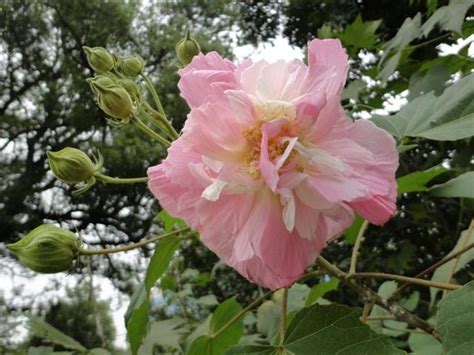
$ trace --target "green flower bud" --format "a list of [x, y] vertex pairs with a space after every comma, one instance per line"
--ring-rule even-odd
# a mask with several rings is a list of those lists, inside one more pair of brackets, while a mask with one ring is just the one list
[[185, 65], [189, 64], [192, 60], [194, 56], [200, 53], [200, 47], [197, 41], [190, 37], [189, 31], [186, 31], [185, 37], [177, 43], [175, 48], [176, 54], [181, 63]]
[[97, 75], [96, 77], [90, 78], [86, 80], [89, 84], [91, 86], [91, 90], [93, 91], [95, 95], [99, 95], [106, 88], [116, 85], [116, 81], [111, 78], [110, 76], [102, 75]]
[[98, 98], [98, 104], [101, 109], [107, 114], [115, 118], [127, 120], [132, 113], [134, 108], [131, 96], [124, 88], [118, 85], [104, 88]]
[[123, 58], [122, 62], [120, 66], [121, 72], [127, 76], [127, 77], [134, 78], [138, 76], [143, 70], [144, 66], [145, 63], [143, 58], [137, 55], [127, 57]]
[[86, 182], [92, 179], [95, 172], [100, 169], [101, 166], [94, 164], [90, 158], [83, 152], [77, 149], [69, 147], [68, 147], [56, 152], [47, 152], [48, 162], [54, 175], [60, 180], [69, 184], [76, 184], [82, 182]]
[[139, 85], [136, 84], [133, 80], [129, 79], [122, 79], [117, 83], [121, 86], [128, 92], [131, 97], [133, 101], [135, 101], [139, 102], [141, 98], [142, 92]]
[[107, 72], [114, 68], [115, 62], [114, 58], [105, 48], [101, 47], [96, 47], [92, 48], [84, 46], [83, 48], [86, 54], [89, 64], [95, 72], [100, 73]]
[[42, 273], [55, 273], [69, 271], [72, 267], [80, 248], [80, 242], [74, 233], [64, 229], [54, 226], [45, 224], [34, 229], [17, 242], [6, 246], [15, 253], [24, 265], [34, 271]]

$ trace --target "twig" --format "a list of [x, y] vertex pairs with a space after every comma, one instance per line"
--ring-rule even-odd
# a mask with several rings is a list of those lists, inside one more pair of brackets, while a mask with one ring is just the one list
[[347, 274], [320, 256], [316, 261], [319, 266], [327, 271], [334, 276], [338, 278], [346, 285], [362, 296], [366, 301], [374, 303], [389, 311], [391, 313], [399, 320], [405, 322], [414, 328], [419, 328], [432, 335], [439, 340], [440, 338], [438, 333], [434, 326], [430, 324], [426, 321], [411, 313], [407, 310], [393, 301], [385, 299], [366, 286], [358, 284], [355, 280], [349, 279]]
[[188, 227], [180, 229], [160, 235], [134, 243], [113, 248], [107, 249], [80, 249], [78, 254], [88, 256], [93, 255], [108, 254], [122, 252], [131, 250], [145, 246], [147, 244], [152, 243], [164, 238], [178, 234], [184, 232], [188, 231], [191, 229]]
[[280, 333], [279, 348], [283, 350], [283, 344], [285, 339], [286, 327], [287, 304], [288, 298], [288, 288], [283, 288], [283, 294], [281, 308], [280, 316], [280, 320], [279, 335]]
[[363, 322], [367, 322], [366, 321], [369, 317], [370, 312], [374, 304], [372, 302], [370, 302], [365, 303], [362, 311], [362, 315], [361, 319]]
[[356, 272], [356, 265], [361, 242], [363, 236], [368, 227], [369, 223], [366, 219], [364, 221], [360, 228], [356, 238], [352, 253], [350, 266], [349, 273], [352, 274]]
[[361, 318], [364, 322], [367, 321], [385, 320], [396, 320], [396, 317], [393, 315], [386, 315], [384, 316], [368, 316], [363, 320], [361, 316]]
[[246, 314], [246, 313], [273, 293], [273, 291], [268, 291], [263, 295], [259, 297], [253, 301], [249, 304], [237, 314], [233, 317], [217, 331], [209, 336], [212, 338], [216, 337], [224, 331], [231, 325], [236, 321]]
[[395, 280], [423, 286], [432, 287], [447, 290], [455, 290], [463, 286], [453, 284], [433, 281], [424, 280], [424, 279], [413, 278], [395, 274], [382, 273], [374, 272], [363, 272], [359, 273], [349, 274], [346, 279], [359, 278], [381, 278]]

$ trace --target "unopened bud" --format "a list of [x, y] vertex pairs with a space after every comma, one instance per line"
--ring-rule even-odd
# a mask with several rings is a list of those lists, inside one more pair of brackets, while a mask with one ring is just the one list
[[44, 224], [34, 229], [17, 242], [6, 246], [15, 253], [24, 265], [34, 271], [42, 273], [55, 273], [69, 271], [72, 267], [80, 248], [80, 242], [74, 233], [64, 229], [51, 225]]
[[96, 77], [90, 78], [86, 80], [89, 84], [91, 86], [91, 90], [95, 93], [94, 94], [98, 95], [102, 92], [101, 91], [109, 87], [116, 85], [116, 81], [111, 78], [110, 76], [102, 75], [97, 75]]
[[101, 166], [94, 164], [90, 158], [82, 151], [71, 147], [67, 147], [57, 152], [47, 152], [48, 162], [54, 175], [60, 180], [69, 184], [75, 184], [88, 181], [93, 177], [95, 172], [99, 170]]
[[121, 71], [124, 75], [128, 77], [133, 78], [137, 77], [143, 70], [144, 66], [145, 63], [143, 58], [137, 55], [132, 55], [134, 56], [125, 57], [122, 61], [120, 67]]
[[104, 89], [99, 96], [98, 100], [98, 104], [101, 109], [108, 115], [115, 118], [124, 119], [128, 119], [133, 111], [133, 104], [132, 99], [127, 90], [122, 87], [117, 85]]
[[122, 79], [117, 83], [121, 86], [126, 90], [131, 97], [133, 101], [135, 101], [139, 102], [142, 94], [142, 92], [139, 86], [133, 80], [129, 79]]
[[200, 47], [197, 41], [191, 38], [189, 31], [186, 31], [185, 37], [177, 43], [175, 48], [176, 54], [179, 59], [183, 65], [187, 65], [192, 61], [193, 57], [200, 53]]
[[83, 48], [86, 54], [89, 64], [95, 72], [100, 73], [107, 72], [114, 68], [115, 62], [114, 58], [105, 48], [101, 47], [96, 47], [92, 48], [84, 46]]

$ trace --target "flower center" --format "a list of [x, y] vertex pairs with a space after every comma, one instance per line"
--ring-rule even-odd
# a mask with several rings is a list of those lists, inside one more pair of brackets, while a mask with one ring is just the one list
[[[247, 130], [242, 133], [248, 144], [248, 151], [245, 160], [245, 165], [244, 169], [248, 174], [257, 179], [261, 177], [260, 165], [262, 137], [261, 125]], [[288, 140], [283, 139], [290, 134], [290, 129], [289, 125], [285, 125], [277, 136], [268, 139], [268, 159], [273, 162], [283, 155], [289, 143]], [[287, 166], [297, 153], [296, 151], [292, 151], [284, 163], [282, 167]]]

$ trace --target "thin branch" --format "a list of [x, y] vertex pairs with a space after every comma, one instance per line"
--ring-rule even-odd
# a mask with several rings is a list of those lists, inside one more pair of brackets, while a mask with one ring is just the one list
[[396, 317], [393, 315], [386, 315], [384, 316], [368, 316], [364, 319], [363, 320], [361, 316], [361, 318], [364, 322], [367, 321], [386, 320], [396, 320]]
[[130, 178], [123, 178], [113, 177], [101, 174], [97, 174], [96, 176], [95, 174], [96, 179], [104, 183], [109, 184], [128, 184], [143, 183], [147, 183], [149, 179], [148, 177]]
[[359, 278], [381, 278], [395, 280], [423, 286], [432, 287], [447, 290], [455, 290], [463, 286], [453, 284], [433, 281], [424, 280], [424, 279], [413, 278], [395, 274], [382, 273], [376, 272], [363, 272], [359, 273], [349, 274], [346, 279]]
[[356, 269], [357, 259], [361, 243], [363, 236], [368, 227], [369, 223], [366, 219], [364, 221], [360, 228], [356, 238], [352, 253], [350, 266], [349, 273], [352, 274], [356, 272]]
[[356, 292], [369, 302], [372, 302], [387, 310], [395, 316], [399, 320], [405, 322], [414, 328], [419, 328], [432, 335], [439, 340], [440, 338], [438, 333], [434, 326], [417, 316], [411, 313], [407, 310], [393, 301], [391, 300], [385, 299], [369, 288], [356, 282], [354, 279], [348, 279], [348, 274], [338, 268], [320, 256], [316, 261], [319, 266], [327, 271], [334, 276], [338, 278], [346, 285]]
[[273, 291], [269, 291], [264, 294], [253, 301], [249, 304], [237, 314], [233, 317], [222, 327], [217, 331], [211, 335], [210, 334], [211, 339], [216, 337], [224, 331], [231, 325], [236, 321], [240, 319], [243, 316], [250, 310], [261, 302], [273, 293]]
[[286, 327], [287, 306], [288, 298], [288, 288], [284, 287], [286, 288], [283, 288], [283, 294], [281, 307], [280, 318], [279, 331], [280, 337], [279, 344], [279, 348], [283, 349], [283, 344], [285, 339]]
[[122, 252], [131, 250], [142, 247], [150, 243], [152, 243], [164, 238], [185, 232], [191, 229], [188, 227], [180, 229], [160, 235], [134, 243], [113, 248], [107, 249], [80, 249], [79, 254], [87, 256], [104, 254], [108, 254]]

